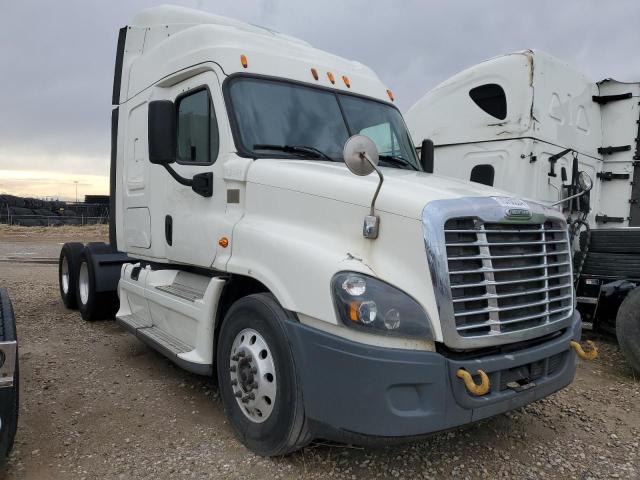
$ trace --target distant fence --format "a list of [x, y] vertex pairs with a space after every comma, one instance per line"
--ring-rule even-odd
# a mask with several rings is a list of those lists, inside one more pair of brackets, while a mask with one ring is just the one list
[[45, 200], [4, 195], [0, 195], [0, 223], [12, 225], [33, 226], [50, 226], [73, 225], [102, 224], [108, 223], [109, 215], [108, 196], [105, 201], [91, 203], [85, 202], [65, 202], [54, 200]]
[[108, 224], [109, 217], [101, 216], [73, 216], [51, 215], [23, 214], [13, 215], [10, 214], [0, 215], [0, 224], [16, 225], [23, 226], [45, 226], [81, 225]]

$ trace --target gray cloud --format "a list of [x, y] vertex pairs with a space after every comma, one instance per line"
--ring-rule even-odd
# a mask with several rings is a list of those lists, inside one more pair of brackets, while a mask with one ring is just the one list
[[[413, 0], [326, 0], [319, 2], [303, 2], [299, 0], [191, 0], [176, 3], [238, 18], [305, 39], [315, 46], [345, 57], [358, 60], [372, 67], [395, 92], [400, 108], [405, 110], [428, 90], [454, 73], [489, 57], [526, 48], [539, 48], [571, 63], [595, 80], [610, 76], [627, 81], [640, 80], [640, 67], [636, 50], [640, 37], [637, 21], [640, 17], [640, 2], [628, 0], [607, 4], [590, 0], [517, 2], [502, 0], [470, 0], [438, 3]], [[0, 169], [29, 169], [106, 175], [108, 170], [110, 105], [117, 30], [128, 22], [140, 9], [161, 3], [153, 0], [109, 1], [86, 0], [46, 1], [22, 0], [2, 2], [0, 13]]]

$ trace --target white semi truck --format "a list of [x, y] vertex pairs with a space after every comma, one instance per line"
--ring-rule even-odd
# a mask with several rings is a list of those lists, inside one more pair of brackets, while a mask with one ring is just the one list
[[175, 7], [158, 7], [143, 11], [119, 35], [113, 93], [110, 244], [65, 244], [60, 255], [60, 292], [67, 307], [78, 307], [85, 321], [116, 315], [117, 323], [188, 371], [217, 377], [223, 405], [242, 443], [261, 455], [278, 455], [293, 451], [317, 437], [363, 443], [415, 437], [480, 420], [530, 403], [568, 385], [574, 376], [582, 322], [574, 306], [571, 259], [565, 217], [555, 209], [509, 197], [492, 188], [424, 173], [433, 161], [427, 148], [419, 159], [391, 92], [367, 66], [323, 52], [291, 37], [226, 18]]
[[557, 204], [571, 224], [572, 245], [575, 251], [575, 282], [577, 289], [577, 304], [583, 318], [592, 322], [599, 331], [616, 332], [622, 349], [631, 366], [640, 373], [640, 196], [640, 83], [624, 83], [609, 79], [595, 83], [569, 65], [541, 51], [528, 50], [487, 60], [455, 75], [427, 93], [405, 115], [414, 140], [430, 139], [435, 145], [436, 159], [434, 171], [439, 174], [498, 187], [549, 206], [577, 193], [580, 170], [587, 172], [594, 182], [592, 190], [586, 195]]

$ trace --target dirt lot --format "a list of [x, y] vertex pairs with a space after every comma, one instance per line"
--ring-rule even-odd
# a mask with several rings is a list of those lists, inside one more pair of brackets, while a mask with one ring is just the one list
[[432, 478], [554, 478], [561, 479], [640, 478], [640, 383], [625, 364], [615, 343], [595, 337], [601, 349], [601, 358], [591, 364], [580, 363], [576, 381], [565, 390], [525, 408], [459, 430], [438, 434], [418, 443], [383, 449], [365, 449], [317, 442], [302, 451], [284, 458], [264, 459], [249, 453], [236, 439], [224, 415], [214, 381], [183, 372], [111, 322], [85, 323], [77, 312], [66, 310], [59, 299], [56, 266], [51, 260], [57, 257], [61, 242], [97, 240], [105, 236], [105, 228], [19, 229], [0, 228], [0, 284], [8, 287], [16, 311], [20, 344], [21, 394], [20, 420], [16, 445], [4, 473], [6, 478], [236, 478], [241, 479], [348, 478], [398, 478], [409, 479]]

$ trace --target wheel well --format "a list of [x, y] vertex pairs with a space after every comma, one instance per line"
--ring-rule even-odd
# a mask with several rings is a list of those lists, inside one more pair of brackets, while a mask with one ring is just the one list
[[253, 278], [241, 275], [232, 275], [227, 281], [222, 293], [217, 307], [215, 328], [214, 333], [214, 363], [215, 361], [215, 355], [220, 329], [227, 312], [233, 303], [237, 300], [248, 295], [270, 291], [263, 283]]

